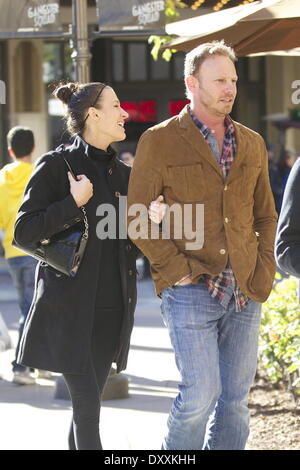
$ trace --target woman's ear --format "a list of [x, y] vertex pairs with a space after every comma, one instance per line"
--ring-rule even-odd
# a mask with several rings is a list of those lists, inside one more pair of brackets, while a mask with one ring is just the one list
[[90, 107], [89, 110], [89, 115], [94, 119], [99, 119], [100, 115], [99, 116], [99, 111], [95, 108], [94, 107]]

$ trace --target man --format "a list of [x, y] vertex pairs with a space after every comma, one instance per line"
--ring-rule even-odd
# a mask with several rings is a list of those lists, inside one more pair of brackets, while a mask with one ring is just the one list
[[[21, 312], [19, 331], [19, 338], [16, 350], [16, 358], [18, 353], [19, 345], [25, 320], [31, 304], [34, 290], [34, 282], [36, 262], [32, 257], [26, 255], [12, 246], [14, 225], [17, 212], [21, 204], [22, 197], [26, 186], [32, 171], [31, 157], [34, 150], [34, 139], [33, 132], [27, 128], [18, 126], [11, 129], [7, 136], [8, 150], [13, 162], [4, 166], [0, 172], [0, 228], [4, 230], [5, 235], [3, 243], [5, 254], [14, 283], [18, 293], [19, 304]], [[31, 374], [29, 369], [17, 364], [16, 359], [12, 363], [13, 367], [13, 382], [20, 385], [35, 384], [35, 379]]]
[[[234, 52], [221, 41], [201, 45], [186, 55], [185, 64], [185, 82], [190, 105], [184, 108], [179, 115], [147, 130], [140, 139], [131, 176], [128, 195], [128, 214], [136, 203], [147, 206], [161, 194], [169, 207], [175, 203], [184, 209], [191, 206], [194, 220], [200, 204], [204, 209], [204, 242], [198, 246], [191, 243], [190, 232], [180, 238], [171, 234], [178, 229], [178, 218], [175, 214], [170, 225], [170, 236], [167, 240], [163, 232], [160, 237], [146, 236], [146, 217], [139, 216], [142, 237], [132, 237], [137, 245], [150, 260], [157, 293], [162, 297], [162, 313], [169, 332], [181, 378], [178, 395], [173, 403], [168, 422], [168, 431], [163, 444], [164, 449], [185, 450], [210, 449], [244, 449], [249, 432], [249, 415], [247, 397], [255, 375], [257, 358], [257, 346], [262, 302], [266, 300], [270, 292], [275, 272], [275, 264], [273, 250], [276, 227], [276, 213], [268, 176], [268, 156], [262, 137], [255, 132], [234, 121], [229, 117], [236, 95], [237, 78]], [[135, 219], [134, 215], [129, 218], [128, 230], [132, 228]], [[198, 234], [197, 221], [193, 220], [194, 235]], [[184, 227], [190, 221], [183, 220]]]
[[278, 265], [284, 271], [300, 279], [300, 210], [300, 158], [298, 158], [290, 172], [287, 182], [283, 198], [283, 202], [278, 224], [278, 227], [276, 239], [276, 248], [275, 252]]

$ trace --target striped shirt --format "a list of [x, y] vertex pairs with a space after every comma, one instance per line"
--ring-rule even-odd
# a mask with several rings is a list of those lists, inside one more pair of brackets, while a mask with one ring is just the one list
[[[212, 152], [217, 162], [220, 166], [222, 170], [224, 178], [227, 178], [232, 163], [233, 163], [237, 147], [234, 126], [231, 118], [227, 115], [224, 120], [225, 132], [222, 151], [220, 156], [220, 153], [218, 143], [213, 131], [206, 126], [201, 122], [197, 118], [188, 107], [191, 116], [194, 122], [210, 146]], [[249, 299], [241, 292], [232, 269], [228, 260], [228, 264], [223, 272], [216, 276], [205, 274], [203, 276], [211, 296], [217, 299], [224, 308], [227, 308], [232, 296], [234, 296], [236, 311], [242, 311], [247, 304]]]

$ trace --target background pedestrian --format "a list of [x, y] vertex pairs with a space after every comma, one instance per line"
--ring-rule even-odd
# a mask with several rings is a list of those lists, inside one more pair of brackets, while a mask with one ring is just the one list
[[36, 260], [12, 246], [14, 226], [18, 210], [20, 206], [25, 188], [32, 172], [32, 154], [34, 150], [34, 136], [32, 130], [26, 127], [16, 126], [9, 131], [7, 138], [8, 152], [13, 161], [2, 168], [0, 172], [0, 228], [3, 229], [5, 234], [3, 242], [4, 252], [12, 278], [18, 294], [18, 300], [21, 314], [19, 324], [19, 334], [15, 358], [13, 362], [13, 382], [20, 385], [29, 385], [35, 383], [35, 379], [31, 373], [30, 369], [17, 363], [17, 356], [19, 351], [20, 341], [25, 321], [33, 298]]

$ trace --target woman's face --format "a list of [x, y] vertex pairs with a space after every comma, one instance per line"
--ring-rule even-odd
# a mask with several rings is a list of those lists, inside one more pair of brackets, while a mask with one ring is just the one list
[[126, 137], [124, 126], [125, 122], [129, 115], [126, 111], [121, 108], [120, 102], [113, 89], [109, 87], [106, 87], [101, 94], [100, 100], [97, 105], [96, 112], [99, 117], [97, 124], [97, 130], [101, 135], [102, 138], [106, 140], [109, 144], [113, 142], [121, 141], [125, 139]]

